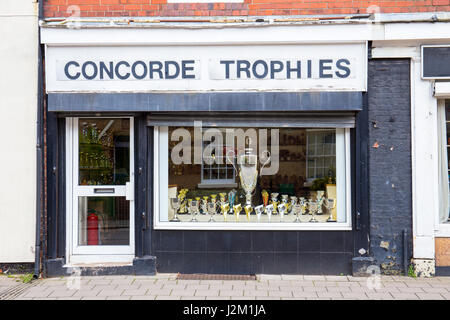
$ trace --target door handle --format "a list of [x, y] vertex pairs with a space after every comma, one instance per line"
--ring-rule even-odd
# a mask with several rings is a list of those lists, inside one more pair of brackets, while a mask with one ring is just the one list
[[94, 193], [109, 194], [113, 194], [115, 193], [115, 189], [113, 188], [94, 188]]
[[134, 184], [130, 182], [126, 182], [125, 186], [126, 200], [130, 201], [134, 201]]

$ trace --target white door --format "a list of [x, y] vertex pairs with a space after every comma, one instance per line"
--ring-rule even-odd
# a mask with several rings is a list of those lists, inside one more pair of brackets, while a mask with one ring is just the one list
[[89, 118], [74, 118], [71, 125], [72, 129], [72, 190], [68, 191], [72, 193], [71, 236], [71, 255], [95, 255], [97, 260], [102, 261], [101, 255], [107, 256], [134, 255], [134, 153], [133, 118], [108, 118], [93, 117]]

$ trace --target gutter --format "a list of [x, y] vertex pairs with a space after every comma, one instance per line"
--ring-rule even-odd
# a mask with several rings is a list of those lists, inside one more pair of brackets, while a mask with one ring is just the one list
[[[43, 214], [44, 201], [43, 192], [44, 189], [43, 184], [43, 170], [44, 172], [43, 163], [43, 121], [44, 103], [43, 82], [43, 66], [40, 33], [38, 29], [38, 82], [37, 91], [37, 131], [36, 154], [36, 210], [36, 227], [35, 250], [35, 256], [34, 273], [33, 278], [37, 279], [40, 275], [41, 265], [41, 225]], [[43, 19], [43, 0], [39, 0], [39, 5], [38, 20]]]

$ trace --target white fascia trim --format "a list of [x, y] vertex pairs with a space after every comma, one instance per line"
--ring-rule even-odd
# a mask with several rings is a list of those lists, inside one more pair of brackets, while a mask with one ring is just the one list
[[379, 46], [381, 47], [372, 47], [372, 58], [416, 58], [420, 57], [420, 47], [416, 46], [409, 46], [405, 47], [399, 46], [385, 47]]

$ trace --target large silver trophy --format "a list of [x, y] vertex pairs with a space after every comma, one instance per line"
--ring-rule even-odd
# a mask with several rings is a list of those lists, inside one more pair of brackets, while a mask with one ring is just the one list
[[[252, 206], [252, 194], [257, 185], [258, 171], [258, 155], [254, 154], [252, 148], [246, 148], [243, 154], [237, 156], [237, 164], [239, 168], [238, 173], [242, 187], [245, 192], [246, 202], [245, 206]], [[266, 159], [265, 163], [261, 166], [260, 173], [264, 167], [270, 160], [270, 152], [266, 150], [265, 152], [267, 160]], [[234, 161], [229, 160], [229, 154], [227, 153], [228, 162], [229, 161], [234, 165]]]

